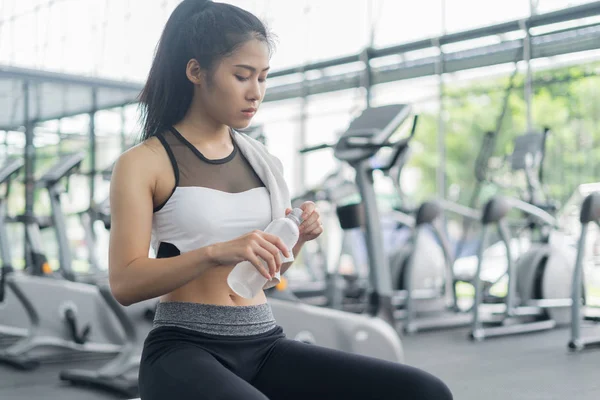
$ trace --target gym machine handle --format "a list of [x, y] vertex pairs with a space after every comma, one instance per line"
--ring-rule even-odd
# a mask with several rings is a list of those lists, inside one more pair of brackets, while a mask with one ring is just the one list
[[482, 217], [481, 211], [465, 206], [455, 203], [449, 201], [444, 199], [436, 199], [437, 204], [441, 207], [444, 211], [453, 213], [463, 217], [467, 220], [474, 221], [480, 221]]
[[533, 217], [543, 224], [547, 225], [554, 228], [559, 228], [557, 219], [552, 215], [536, 206], [521, 200], [513, 198], [504, 198], [507, 200], [511, 207], [519, 210]]
[[[346, 134], [348, 135], [345, 139], [345, 143], [347, 147], [352, 148], [378, 149], [386, 147], [396, 148], [396, 152], [392, 158], [392, 164], [396, 162], [398, 157], [400, 156], [405, 147], [415, 135], [418, 119], [418, 115], [414, 115], [413, 122], [409, 136], [394, 142], [387, 141], [380, 143], [372, 143], [372, 138], [379, 132], [375, 130], [364, 130], [351, 131]], [[364, 137], [363, 133], [367, 133], [371, 136]]]
[[[399, 143], [395, 143], [385, 142], [377, 144], [371, 142], [369, 137], [359, 136], [350, 136], [343, 139], [347, 147], [356, 148], [360, 148], [377, 149], [385, 147], [393, 147]], [[335, 144], [329, 144], [326, 143], [317, 145], [306, 147], [299, 150], [299, 153], [304, 154], [324, 149], [331, 148], [335, 147]], [[357, 131], [356, 134], [361, 133]], [[364, 131], [365, 133], [368, 131]]]
[[[400, 140], [396, 142], [392, 142], [372, 143], [371, 140], [379, 131], [377, 130], [369, 129], [350, 131], [346, 133], [347, 136], [342, 138], [346, 146], [350, 148], [377, 149], [388, 147], [395, 148], [395, 152], [391, 159], [389, 165], [381, 169], [389, 169], [396, 163], [406, 147], [406, 145], [415, 135], [418, 119], [418, 115], [415, 115], [413, 119], [410, 135], [406, 138]], [[305, 147], [299, 150], [299, 154], [304, 154], [335, 147], [335, 144], [322, 143], [317, 145]]]
[[[376, 143], [372, 143], [370, 138], [366, 137], [358, 136], [352, 136], [344, 139], [347, 147], [352, 148], [374, 149], [378, 149], [386, 147], [394, 147], [398, 145], [402, 142], [406, 141], [406, 139], [394, 143], [390, 142]], [[331, 148], [335, 147], [335, 145], [329, 144], [318, 144], [320, 145], [311, 146], [300, 149], [298, 153], [304, 154], [324, 149]]]
[[394, 146], [396, 148], [394, 153], [390, 160], [389, 164], [383, 167], [379, 168], [381, 170], [385, 172], [389, 170], [394, 167], [406, 149], [406, 144], [412, 140], [415, 134], [419, 116], [415, 115], [413, 119], [413, 123], [411, 129], [410, 135], [408, 137], [397, 142]]
[[312, 152], [320, 150], [334, 147], [334, 145], [328, 144], [318, 144], [320, 145], [311, 146], [303, 148], [299, 150], [299, 153], [303, 154]]
[[79, 170], [86, 154], [83, 152], [78, 152], [63, 156], [61, 159], [60, 164], [44, 174], [37, 182], [36, 187], [39, 188], [47, 187], [57, 183], [57, 182], [66, 177]]
[[67, 325], [72, 340], [77, 344], [83, 345], [88, 341], [91, 331], [91, 327], [89, 324], [85, 324], [82, 328], [82, 330], [79, 329], [79, 326], [76, 313], [73, 308], [67, 308], [64, 312], [63, 316]]
[[349, 148], [372, 149], [379, 149], [387, 147], [394, 147], [403, 144], [402, 142], [406, 141], [406, 139], [399, 141], [394, 143], [386, 141], [381, 143], [373, 143], [370, 137], [354, 136], [350, 136], [344, 139], [343, 138], [345, 145]]
[[0, 182], [4, 183], [5, 182], [10, 182], [11, 178], [18, 173], [20, 169], [24, 166], [23, 160], [19, 158], [10, 161], [5, 164], [0, 171]]

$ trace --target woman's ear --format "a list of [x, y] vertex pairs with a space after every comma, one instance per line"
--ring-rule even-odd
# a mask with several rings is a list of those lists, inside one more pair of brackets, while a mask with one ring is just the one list
[[186, 68], [186, 74], [188, 79], [195, 85], [202, 85], [204, 82], [204, 70], [200, 66], [199, 62], [195, 58], [188, 61]]

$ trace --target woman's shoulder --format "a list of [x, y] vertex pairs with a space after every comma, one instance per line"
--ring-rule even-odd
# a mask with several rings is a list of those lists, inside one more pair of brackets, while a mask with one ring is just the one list
[[115, 170], [128, 171], [133, 173], [146, 175], [151, 174], [156, 171], [160, 171], [162, 164], [165, 160], [168, 162], [168, 157], [164, 148], [159, 140], [155, 137], [151, 137], [131, 147], [123, 152], [118, 158], [115, 164]]

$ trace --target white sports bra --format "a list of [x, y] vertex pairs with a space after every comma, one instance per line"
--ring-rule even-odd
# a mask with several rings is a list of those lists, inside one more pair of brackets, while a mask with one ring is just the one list
[[157, 136], [169, 156], [175, 176], [175, 186], [169, 198], [161, 205], [155, 208], [153, 217], [151, 246], [157, 258], [173, 257], [214, 243], [231, 240], [255, 229], [264, 230], [271, 221], [271, 203], [268, 190], [233, 141], [234, 149], [231, 154], [222, 159], [209, 160], [178, 132], [174, 127], [170, 130]]

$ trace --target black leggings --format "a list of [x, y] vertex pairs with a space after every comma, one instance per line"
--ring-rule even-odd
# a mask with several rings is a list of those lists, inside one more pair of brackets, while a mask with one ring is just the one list
[[362, 399], [451, 400], [452, 396], [446, 385], [436, 377], [412, 367], [308, 344], [286, 338], [280, 326], [268, 332], [250, 336], [223, 336], [207, 334], [177, 327], [158, 327], [150, 333], [145, 343], [139, 377], [141, 400], [189, 399], [250, 400]]

